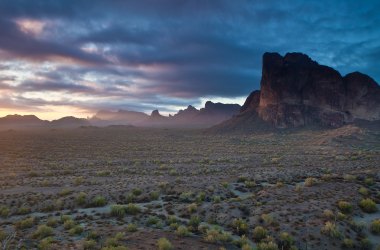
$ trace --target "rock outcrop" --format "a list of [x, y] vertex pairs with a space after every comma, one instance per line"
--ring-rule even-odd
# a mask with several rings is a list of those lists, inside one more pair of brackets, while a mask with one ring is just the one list
[[259, 119], [276, 128], [287, 128], [311, 125], [318, 125], [330, 127], [339, 127], [358, 119], [371, 121], [380, 120], [380, 87], [371, 77], [357, 72], [351, 73], [343, 77], [340, 73], [332, 68], [319, 64], [303, 53], [288, 53], [284, 57], [277, 53], [264, 53], [263, 58], [262, 76], [260, 90], [251, 92], [238, 115], [220, 126], [239, 127], [247, 127], [247, 124], [243, 125], [239, 123], [249, 120], [246, 116], [255, 116], [255, 122]]

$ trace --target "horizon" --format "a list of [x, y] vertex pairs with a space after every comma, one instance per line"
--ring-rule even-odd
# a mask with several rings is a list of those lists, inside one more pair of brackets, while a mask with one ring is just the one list
[[243, 0], [241, 5], [225, 1], [214, 2], [165, 0], [159, 3], [147, 0], [138, 3], [114, 1], [105, 3], [101, 1], [48, 1], [39, 0], [31, 2], [5, 0], [0, 3], [0, 117], [10, 114], [32, 114], [44, 120], [52, 120], [67, 116], [82, 118], [92, 117], [98, 110], [128, 110], [148, 113], [157, 108], [163, 115], [173, 114], [191, 104], [198, 109], [207, 101], [242, 104], [251, 91], [259, 89], [261, 74], [261, 59], [264, 52], [278, 52], [283, 55], [288, 52], [303, 52], [321, 64], [333, 67], [343, 75], [358, 70], [379, 82], [380, 77], [378, 56], [379, 52], [380, 3], [373, 1], [362, 3], [351, 1], [321, 1], [315, 3], [295, 1], [290, 4], [271, 1], [254, 3]]

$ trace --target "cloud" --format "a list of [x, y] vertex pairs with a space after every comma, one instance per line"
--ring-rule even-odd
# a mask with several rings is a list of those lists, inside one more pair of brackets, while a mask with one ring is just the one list
[[[0, 4], [0, 58], [11, 63], [0, 65], [0, 90], [12, 92], [11, 101], [40, 107], [48, 105], [74, 105], [90, 110], [101, 108], [146, 110], [157, 107], [168, 111], [191, 104], [199, 104], [202, 97], [211, 96], [230, 98], [246, 96], [253, 90], [259, 88], [261, 73], [261, 55], [268, 50], [283, 53], [297, 51], [306, 53], [319, 63], [333, 66], [343, 74], [358, 70], [380, 81], [379, 62], [380, 46], [380, 3], [376, 1], [361, 2], [352, 0], [322, 1], [247, 1], [162, 0], [121, 1], [83, 0], [2, 0]], [[48, 101], [51, 94], [62, 98], [58, 101]], [[17, 65], [23, 63], [22, 73]]]

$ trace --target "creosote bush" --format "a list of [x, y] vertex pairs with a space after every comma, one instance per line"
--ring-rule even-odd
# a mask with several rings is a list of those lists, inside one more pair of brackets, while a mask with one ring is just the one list
[[50, 227], [46, 225], [40, 225], [36, 228], [38, 229], [32, 234], [33, 238], [37, 238], [41, 239], [45, 238], [54, 234], [53, 228]]
[[157, 242], [157, 246], [159, 250], [169, 250], [173, 249], [173, 247], [170, 241], [166, 238], [160, 238]]
[[337, 227], [338, 226], [334, 225], [336, 224], [329, 221], [325, 223], [324, 227], [322, 227], [321, 232], [322, 233], [332, 238], [341, 238], [341, 236], [342, 236]]
[[254, 240], [258, 242], [259, 241], [263, 239], [267, 236], [267, 230], [261, 226], [256, 226], [253, 231], [252, 236]]
[[352, 204], [346, 201], [339, 201], [338, 203], [338, 207], [341, 212], [345, 214], [351, 213], [353, 209], [352, 205], [350, 205]]
[[380, 235], [380, 219], [376, 219], [372, 221], [370, 226], [370, 230], [373, 234], [378, 235]]
[[359, 206], [364, 212], [369, 213], [373, 213], [377, 211], [378, 210], [376, 204], [373, 200], [369, 198], [364, 198], [366, 199], [362, 199], [359, 203]]
[[91, 204], [95, 207], [101, 207], [106, 205], [107, 203], [106, 199], [105, 198], [105, 197], [98, 195], [97, 197], [96, 195], [93, 199]]

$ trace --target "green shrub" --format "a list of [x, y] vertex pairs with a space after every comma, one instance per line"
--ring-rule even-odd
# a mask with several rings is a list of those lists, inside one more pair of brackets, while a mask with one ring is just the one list
[[142, 190], [138, 188], [136, 188], [132, 190], [132, 194], [136, 196], [138, 196], [142, 194]]
[[201, 221], [199, 217], [195, 215], [191, 216], [191, 217], [188, 223], [189, 226], [192, 227], [193, 230], [197, 229]]
[[8, 217], [10, 213], [10, 209], [8, 207], [4, 206], [0, 206], [0, 217], [4, 217], [2, 218]]
[[359, 193], [364, 196], [368, 196], [369, 194], [369, 190], [368, 189], [364, 187], [360, 187], [359, 189]]
[[127, 225], [126, 230], [129, 232], [136, 232], [138, 229], [136, 225], [132, 223], [131, 223]]
[[222, 230], [217, 228], [212, 228], [214, 229], [208, 229], [206, 230], [206, 234], [204, 240], [211, 243], [222, 242], [222, 243], [229, 242], [233, 239], [232, 238], [231, 234]]
[[351, 213], [353, 209], [352, 205], [348, 202], [344, 201], [339, 201], [338, 203], [338, 207], [341, 212], [346, 214]]
[[350, 181], [355, 181], [356, 180], [356, 176], [349, 174], [345, 174], [343, 178], [345, 179], [343, 180]]
[[327, 219], [333, 219], [335, 217], [333, 211], [329, 210], [330, 209], [325, 209], [323, 213], [323, 216]]
[[278, 250], [278, 248], [277, 244], [271, 241], [269, 242], [262, 242], [258, 244], [257, 249], [258, 250]]
[[145, 224], [150, 225], [155, 225], [159, 223], [160, 221], [160, 219], [158, 217], [154, 216], [149, 216], [147, 220], [147, 223]]
[[49, 217], [47, 220], [47, 221], [46, 225], [52, 227], [56, 227], [58, 223], [57, 219], [56, 219], [53, 217]]
[[98, 243], [94, 240], [90, 239], [91, 240], [85, 240], [82, 245], [83, 249], [84, 250], [96, 250], [97, 248]]
[[60, 220], [60, 221], [62, 224], [66, 222], [67, 220], [71, 220], [71, 217], [68, 215], [61, 215]]
[[110, 211], [111, 216], [117, 217], [119, 218], [123, 218], [126, 214], [126, 206], [122, 205], [115, 204], [111, 206], [111, 213]]
[[0, 242], [2, 242], [5, 238], [6, 240], [7, 234], [4, 230], [0, 229]]
[[376, 219], [372, 221], [370, 227], [370, 231], [374, 234], [379, 235], [380, 233], [380, 219]]
[[17, 214], [23, 215], [27, 214], [31, 212], [31, 209], [27, 207], [23, 206], [22, 206], [17, 210]]
[[198, 207], [196, 203], [190, 203], [192, 204], [188, 205], [187, 209], [189, 213], [193, 213], [196, 212], [197, 208]]
[[71, 229], [75, 226], [75, 222], [71, 219], [67, 220], [66, 220], [63, 225], [64, 229], [67, 230]]
[[372, 245], [371, 241], [367, 238], [362, 238], [364, 239], [361, 239], [359, 243], [360, 245], [360, 249], [371, 249]]
[[282, 246], [286, 249], [290, 248], [295, 242], [293, 238], [290, 234], [286, 232], [282, 232], [280, 235], [281, 245]]
[[141, 212], [141, 211], [140, 207], [132, 203], [129, 203], [126, 207], [125, 209], [126, 213], [131, 215], [135, 215]]
[[65, 188], [63, 189], [59, 192], [60, 197], [61, 196], [65, 196], [70, 195], [73, 191], [71, 189]]
[[78, 235], [82, 234], [82, 233], [84, 230], [82, 226], [78, 225], [75, 226], [69, 230], [69, 234], [72, 236], [74, 235]]
[[366, 178], [364, 181], [364, 183], [368, 186], [370, 186], [374, 185], [374, 179], [372, 178]]
[[316, 179], [312, 177], [308, 177], [307, 179], [306, 177], [305, 184], [303, 184], [307, 187], [310, 187], [316, 184]]
[[240, 235], [247, 234], [248, 232], [248, 225], [245, 220], [238, 218], [240, 219], [234, 219], [232, 222], [232, 226], [238, 235]]
[[91, 204], [95, 207], [102, 207], [106, 205], [107, 203], [106, 199], [104, 198], [106, 197], [100, 196], [95, 196], [93, 199]]
[[186, 227], [182, 225], [177, 228], [175, 233], [180, 236], [185, 237], [183, 236], [188, 236], [190, 233], [187, 227]]
[[15, 227], [18, 229], [24, 229], [33, 227], [35, 223], [35, 218], [33, 217], [29, 217], [31, 218], [28, 218], [18, 221], [15, 223]]
[[363, 199], [359, 202], [359, 206], [364, 212], [369, 213], [373, 213], [377, 211], [377, 207], [375, 202], [369, 198], [365, 198], [367, 199]]
[[159, 250], [169, 250], [173, 249], [173, 247], [171, 243], [168, 239], [164, 238], [160, 238], [157, 242], [157, 246]]
[[75, 201], [77, 205], [82, 206], [86, 204], [87, 196], [88, 195], [84, 192], [81, 192], [76, 196]]
[[321, 233], [322, 233], [332, 238], [341, 238], [342, 235], [341, 234], [335, 224], [335, 223], [330, 222], [326, 222], [324, 226], [323, 228], [322, 226]]
[[350, 238], [345, 238], [342, 243], [342, 245], [344, 248], [345, 249], [349, 249], [354, 248], [354, 244], [353, 240], [349, 239]]
[[53, 246], [52, 246], [54, 242], [54, 239], [52, 237], [48, 237], [43, 239], [39, 242], [38, 249], [41, 250], [53, 250]]
[[32, 234], [33, 238], [38, 238], [40, 239], [45, 238], [49, 236], [52, 236], [54, 231], [52, 230], [54, 229], [46, 225], [40, 225], [36, 228], [38, 229]]
[[258, 242], [259, 241], [263, 239], [267, 236], [267, 230], [261, 226], [256, 226], [253, 231], [253, 236], [252, 236], [254, 240]]
[[158, 199], [160, 195], [160, 193], [156, 191], [154, 191], [150, 193], [150, 199], [153, 200], [158, 200]]

